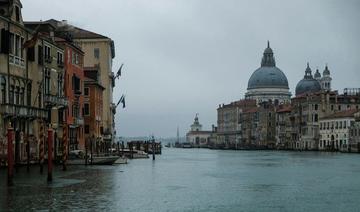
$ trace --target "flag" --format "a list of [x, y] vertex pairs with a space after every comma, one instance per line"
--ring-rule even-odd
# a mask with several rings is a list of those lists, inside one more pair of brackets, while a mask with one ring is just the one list
[[123, 108], [125, 108], [125, 95], [122, 95], [120, 99], [116, 105], [116, 108], [121, 102], [123, 104]]
[[124, 108], [126, 107], [125, 102], [125, 96], [123, 96], [122, 101], [121, 101], [123, 105], [123, 109]]
[[119, 78], [117, 77], [121, 76], [121, 72], [124, 64], [122, 64], [119, 69], [117, 73], [116, 74], [115, 78]]

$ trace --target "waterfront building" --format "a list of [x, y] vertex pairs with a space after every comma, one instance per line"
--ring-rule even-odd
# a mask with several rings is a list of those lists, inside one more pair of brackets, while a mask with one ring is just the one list
[[350, 130], [349, 147], [349, 151], [352, 152], [356, 152], [360, 153], [360, 112], [358, 112], [354, 114], [355, 121], [350, 122]]
[[102, 113], [100, 130], [102, 139], [106, 142], [110, 143], [114, 141], [115, 127], [115, 122], [114, 117], [116, 110], [116, 106], [113, 102], [113, 89], [115, 85], [115, 81], [114, 74], [112, 71], [112, 61], [115, 56], [115, 48], [113, 40], [105, 36], [83, 29], [76, 27], [71, 27], [71, 34], [73, 38], [75, 43], [77, 43], [85, 53], [84, 60], [84, 67], [97, 67], [98, 69], [99, 79], [98, 77], [99, 82], [104, 88], [102, 99]]
[[241, 130], [242, 126], [240, 120], [241, 115], [245, 110], [250, 109], [256, 107], [256, 99], [243, 99], [226, 105], [224, 104], [219, 106], [217, 110], [217, 122], [218, 126], [217, 129], [217, 146], [220, 148], [237, 148], [238, 144], [243, 140], [242, 136], [242, 132]]
[[257, 133], [259, 122], [259, 111], [258, 107], [254, 107], [246, 109], [241, 113], [240, 114], [239, 120], [240, 126], [241, 143], [243, 146], [252, 147], [256, 147], [259, 139], [259, 133]]
[[268, 45], [263, 54], [263, 57], [261, 63], [261, 67], [254, 71], [248, 82], [247, 94], [246, 92], [245, 96], [246, 99], [254, 99], [259, 103], [270, 100], [276, 104], [281, 103], [285, 103], [290, 101], [291, 94], [289, 91], [288, 81], [286, 76], [276, 65], [273, 51], [270, 47], [269, 41]]
[[[22, 17], [21, 9], [23, 4], [18, 0], [13, 1], [0, 1], [0, 8], [2, 12], [0, 17], [1, 39], [0, 68], [1, 91], [0, 120], [1, 139], [4, 143], [4, 137], [7, 128], [10, 124], [15, 130], [15, 159], [16, 163], [26, 159], [28, 156], [35, 160], [39, 155], [39, 144], [41, 145], [44, 140], [39, 140], [40, 137], [45, 139], [47, 127], [51, 127], [54, 129], [56, 138], [61, 133], [61, 129], [57, 123], [59, 122], [59, 112], [63, 110], [67, 103], [63, 95], [62, 88], [64, 70], [59, 58], [64, 53], [62, 48], [54, 42], [54, 38], [53, 34], [41, 34], [25, 27]], [[27, 142], [30, 147], [29, 155], [26, 155], [25, 147]], [[42, 132], [44, 136], [39, 136]]]
[[292, 109], [291, 104], [286, 104], [282, 105], [279, 105], [276, 109], [276, 119], [275, 123], [276, 127], [276, 133], [275, 137], [276, 141], [275, 147], [279, 149], [290, 149], [292, 148], [291, 144], [293, 128], [294, 126], [292, 121], [291, 116]]
[[199, 121], [198, 115], [197, 113], [194, 119], [194, 123], [191, 126], [191, 127], [190, 131], [186, 134], [186, 139], [189, 144], [193, 147], [208, 147], [209, 141], [210, 143], [210, 139], [212, 132], [213, 131], [204, 131], [202, 130], [202, 126]]
[[99, 75], [99, 71], [97, 67], [85, 67], [84, 71], [85, 75], [84, 88], [84, 95], [85, 99], [84, 108], [85, 130], [84, 132], [86, 138], [90, 138], [95, 140], [94, 147], [99, 147], [103, 146], [102, 133], [101, 134], [102, 120], [103, 94], [105, 87], [101, 85]]
[[355, 114], [360, 111], [356, 109], [344, 110], [346, 111], [337, 112], [327, 116], [320, 118], [320, 135], [319, 150], [342, 151], [349, 151], [350, 130], [351, 125], [355, 122]]
[[34, 30], [35, 29], [43, 34], [53, 35], [53, 40], [64, 49], [64, 52], [55, 52], [57, 55], [57, 63], [59, 67], [63, 67], [64, 69], [63, 77], [59, 78], [58, 83], [61, 83], [59, 90], [66, 99], [67, 103], [66, 108], [57, 115], [60, 117], [59, 122], [61, 129], [65, 129], [67, 132], [68, 151], [72, 150], [85, 149], [84, 134], [84, 123], [82, 111], [84, 98], [83, 95], [83, 83], [84, 79], [83, 66], [83, 60], [84, 54], [79, 46], [75, 45], [71, 37], [67, 33], [65, 28], [57, 22], [52, 20], [46, 21], [25, 22], [25, 26]]

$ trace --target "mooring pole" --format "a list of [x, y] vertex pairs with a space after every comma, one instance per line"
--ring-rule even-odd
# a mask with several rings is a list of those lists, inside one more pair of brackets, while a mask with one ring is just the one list
[[85, 143], [85, 166], [89, 165], [88, 164], [88, 146], [89, 138], [86, 138]]
[[68, 124], [64, 123], [63, 130], [63, 142], [62, 155], [62, 159], [63, 171], [66, 171], [67, 167], [66, 168], [67, 156], [67, 125]]
[[30, 145], [29, 130], [29, 119], [26, 123], [27, 130], [25, 131], [27, 131], [25, 135], [26, 141], [27, 146], [26, 144], [27, 161], [27, 172], [31, 171], [30, 170]]
[[48, 131], [48, 139], [47, 137], [48, 145], [48, 174], [47, 181], [50, 182], [51, 182], [53, 178], [52, 177], [52, 168], [53, 170], [52, 157], [53, 141], [53, 132], [51, 128], [49, 126]]
[[43, 171], [44, 155], [44, 131], [43, 122], [42, 124], [41, 122], [40, 127], [39, 143], [40, 149], [39, 156], [40, 172], [42, 175]]
[[155, 140], [156, 139], [152, 138], [152, 152], [153, 160], [155, 160]]
[[13, 129], [9, 123], [9, 126], [7, 130], [7, 139], [8, 149], [7, 153], [8, 159], [8, 173], [7, 178], [8, 176], [7, 182], [8, 180], [8, 185], [11, 186], [13, 185], [13, 168], [14, 164], [13, 147]]

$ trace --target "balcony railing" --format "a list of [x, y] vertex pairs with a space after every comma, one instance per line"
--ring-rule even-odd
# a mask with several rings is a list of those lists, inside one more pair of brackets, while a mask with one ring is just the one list
[[84, 125], [84, 119], [83, 118], [75, 117], [74, 120], [74, 124], [77, 125]]
[[54, 95], [46, 94], [44, 97], [44, 102], [49, 105], [66, 106], [68, 105], [68, 101], [65, 97], [61, 97]]
[[21, 117], [32, 118], [44, 118], [44, 119], [48, 118], [48, 111], [44, 109], [42, 109], [31, 107], [19, 105], [7, 104], [1, 104], [0, 107], [0, 113], [4, 115]]

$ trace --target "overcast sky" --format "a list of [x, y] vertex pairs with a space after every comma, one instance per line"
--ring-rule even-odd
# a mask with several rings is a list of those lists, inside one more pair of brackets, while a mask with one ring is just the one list
[[333, 79], [333, 88], [342, 92], [344, 87], [360, 87], [360, 1], [354, 0], [291, 1], [285, 0], [251, 0], [245, 1], [233, 0], [59, 0], [23, 0], [23, 18], [28, 21], [53, 19], [66, 20], [71, 24], [108, 36], [116, 42], [116, 54], [113, 71], [116, 72], [121, 63], [125, 64], [122, 77], [116, 83], [114, 94], [114, 103], [118, 100], [122, 94], [126, 94], [127, 107], [123, 110], [119, 108], [116, 117], [117, 136], [147, 136], [151, 134], [158, 136], [176, 136], [176, 129], [179, 125], [181, 136], [187, 132], [197, 112], [204, 129], [211, 129], [211, 125], [216, 123], [218, 105], [243, 98], [247, 87], [247, 82], [253, 71], [258, 68], [268, 39], [274, 52], [277, 65], [287, 76], [292, 95], [298, 81], [302, 78], [308, 61], [313, 71], [318, 67], [321, 74], [327, 62]]

